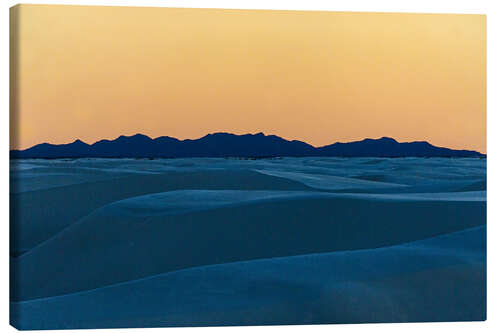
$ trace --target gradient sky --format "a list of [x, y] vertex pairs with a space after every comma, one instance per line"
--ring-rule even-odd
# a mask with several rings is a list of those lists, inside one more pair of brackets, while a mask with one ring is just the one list
[[198, 138], [208, 133], [223, 131], [239, 134], [261, 132], [304, 141], [316, 146], [342, 141], [389, 136], [401, 141], [427, 140], [438, 146], [486, 151], [486, 15], [406, 14], [285, 11], [266, 11], [36, 5], [20, 5], [11, 11], [14, 36], [19, 37], [11, 45], [13, 58], [11, 71], [16, 80], [11, 83], [11, 148], [26, 148], [42, 142], [67, 143], [79, 138], [89, 143], [105, 138], [141, 133], [154, 137], [165, 135], [181, 138]]

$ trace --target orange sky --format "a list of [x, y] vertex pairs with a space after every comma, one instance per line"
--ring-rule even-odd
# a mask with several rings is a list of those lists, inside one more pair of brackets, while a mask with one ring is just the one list
[[371, 137], [389, 136], [401, 141], [426, 140], [440, 146], [486, 151], [486, 17], [481, 15], [403, 14], [185, 9], [125, 7], [21, 5], [11, 11], [17, 43], [10, 43], [14, 55], [11, 70], [16, 82], [11, 82], [11, 148], [26, 148], [41, 142], [66, 143], [79, 138], [89, 143], [105, 138], [142, 133], [154, 137], [165, 135], [181, 138], [198, 138], [208, 133], [223, 131], [239, 134], [261, 132], [304, 141], [316, 146]]

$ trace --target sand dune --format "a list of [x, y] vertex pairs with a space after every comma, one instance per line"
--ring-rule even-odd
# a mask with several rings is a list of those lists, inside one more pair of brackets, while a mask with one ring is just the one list
[[11, 323], [19, 328], [30, 329], [222, 325], [484, 320], [486, 315], [486, 161], [482, 159], [410, 158], [316, 158], [239, 159], [207, 158], [141, 160], [127, 159], [11, 160]]
[[460, 198], [454, 201], [432, 200], [411, 197], [386, 199], [313, 192], [251, 191], [180, 191], [136, 197], [107, 205], [89, 215], [49, 240], [13, 261], [12, 269], [17, 276], [12, 285], [12, 299], [23, 300], [75, 292], [189, 267], [246, 260], [352, 249], [381, 247], [425, 238], [484, 224], [486, 213], [486, 202]]
[[376, 322], [485, 320], [485, 266], [486, 260], [485, 245], [486, 227], [478, 227], [459, 232], [406, 244], [376, 249], [338, 252], [249, 261], [187, 269], [79, 293], [11, 304], [12, 320], [18, 328], [73, 328], [226, 325], [339, 323]]
[[182, 189], [290, 190], [322, 190], [351, 193], [419, 193], [442, 192], [486, 191], [485, 161], [474, 159], [421, 159], [415, 158], [393, 159], [292, 158], [255, 160], [219, 159], [203, 159], [145, 160], [123, 159], [118, 160], [106, 159], [56, 160], [43, 161], [37, 160], [17, 161], [11, 162], [11, 218], [12, 222], [11, 254], [16, 256], [25, 252], [101, 206], [125, 198], [152, 193]]
[[327, 175], [322, 175], [306, 173], [285, 171], [263, 170], [255, 170], [264, 174], [288, 179], [296, 181], [317, 189], [334, 190], [341, 190], [364, 189], [369, 188], [373, 189], [386, 188], [398, 188], [405, 187], [405, 185], [375, 181], [364, 180], [352, 178]]
[[126, 198], [151, 193], [180, 189], [212, 189], [309, 190], [307, 186], [290, 180], [264, 175], [253, 171], [241, 170], [206, 170], [208, 171], [147, 175], [135, 175], [98, 181], [94, 181], [20, 193], [10, 194], [11, 212], [11, 253], [25, 252], [49, 238], [69, 225], [100, 207], [109, 203]]

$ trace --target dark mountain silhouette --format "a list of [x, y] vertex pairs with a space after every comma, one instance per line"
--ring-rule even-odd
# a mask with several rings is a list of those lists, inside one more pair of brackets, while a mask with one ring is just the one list
[[392, 138], [387, 137], [383, 137], [379, 139], [363, 139], [365, 140], [346, 143], [338, 143], [318, 148], [319, 155], [324, 156], [364, 157], [454, 157], [485, 157], [485, 155], [475, 151], [465, 150], [455, 150], [447, 148], [437, 147], [425, 141], [405, 142], [401, 143]]
[[113, 140], [102, 140], [90, 145], [78, 140], [68, 144], [53, 144], [43, 143], [24, 150], [10, 150], [10, 158], [67, 158], [90, 157], [124, 157], [143, 158], [166, 157], [245, 157], [310, 156], [361, 157], [485, 157], [485, 155], [475, 151], [465, 150], [456, 150], [434, 146], [427, 142], [423, 141], [400, 143], [391, 138], [385, 137], [378, 139], [365, 139], [361, 141], [342, 143], [337, 143], [317, 148], [297, 140], [290, 141], [274, 135], [254, 134], [237, 135], [228, 133], [214, 133], [195, 140], [179, 140], [175, 138], [164, 136], [153, 139], [145, 135], [121, 136]]

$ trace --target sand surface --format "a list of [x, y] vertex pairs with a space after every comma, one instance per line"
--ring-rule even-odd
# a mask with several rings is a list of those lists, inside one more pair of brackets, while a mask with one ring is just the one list
[[410, 158], [345, 158], [215, 159], [192, 158], [147, 160], [119, 159], [18, 160], [11, 162], [11, 323], [17, 327], [27, 329], [216, 325], [485, 320], [486, 313], [486, 159]]

